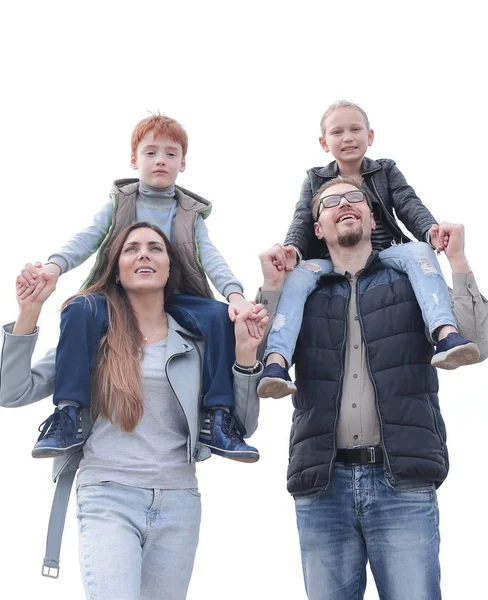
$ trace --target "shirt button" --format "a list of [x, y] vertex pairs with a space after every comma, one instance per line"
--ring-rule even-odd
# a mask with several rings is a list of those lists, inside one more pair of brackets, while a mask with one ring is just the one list
[[267, 305], [268, 304], [268, 300], [266, 299], [263, 300], [263, 305]]
[[353, 318], [357, 321], [358, 320], [358, 316], [356, 316]]
[[357, 349], [360, 347], [356, 344], [355, 346], [354, 344], [354, 348]]
[[354, 435], [353, 437], [356, 441], [357, 440], [359, 436], [358, 435]]
[[468, 284], [467, 286], [470, 290], [472, 288], [472, 284]]
[[358, 404], [354, 403], [352, 405], [353, 408], [356, 408], [358, 406], [356, 405]]
[[353, 376], [354, 378], [358, 378], [358, 374], [354, 374]]

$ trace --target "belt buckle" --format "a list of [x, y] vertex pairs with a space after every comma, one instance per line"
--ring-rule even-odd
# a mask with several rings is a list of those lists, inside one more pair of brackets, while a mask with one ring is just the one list
[[372, 464], [375, 463], [376, 456], [375, 455], [375, 449], [376, 448], [372, 447], [367, 448], [367, 449], [369, 453], [369, 459], [368, 464]]

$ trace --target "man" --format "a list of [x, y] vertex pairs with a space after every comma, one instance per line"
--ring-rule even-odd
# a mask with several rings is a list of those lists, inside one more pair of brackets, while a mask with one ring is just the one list
[[[326, 241], [335, 271], [322, 277], [315, 291], [308, 298], [294, 356], [297, 391], [293, 398], [295, 408], [291, 433], [288, 489], [295, 499], [305, 585], [310, 600], [356, 600], [364, 597], [368, 559], [382, 600], [440, 600], [439, 534], [436, 489], [444, 480], [449, 469], [445, 427], [439, 408], [437, 375], [430, 363], [433, 351], [411, 286], [405, 274], [383, 267], [371, 247], [371, 230], [376, 226], [365, 195], [360, 202], [349, 203], [344, 193], [359, 189], [354, 181], [338, 178], [322, 187], [314, 199], [313, 214], [320, 212], [315, 228], [317, 237]], [[464, 254], [464, 233], [461, 225], [442, 224], [446, 235], [441, 241], [453, 272], [453, 310], [461, 333], [477, 344], [483, 361], [488, 355], [488, 301], [481, 296]], [[264, 278], [260, 299], [272, 315], [283, 282], [288, 253], [278, 245], [261, 255]], [[323, 200], [333, 195], [339, 196], [337, 204]]]

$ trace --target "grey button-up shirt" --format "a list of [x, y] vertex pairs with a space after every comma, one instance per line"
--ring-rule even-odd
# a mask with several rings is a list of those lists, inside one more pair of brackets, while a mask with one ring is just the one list
[[347, 319], [347, 333], [343, 385], [338, 423], [336, 432], [338, 448], [350, 448], [355, 446], [380, 445], [381, 441], [380, 424], [377, 412], [374, 389], [368, 371], [365, 345], [362, 337], [360, 324], [358, 316], [356, 290], [358, 273], [354, 276], [343, 270], [335, 268], [335, 272], [345, 275], [351, 284], [351, 291]]

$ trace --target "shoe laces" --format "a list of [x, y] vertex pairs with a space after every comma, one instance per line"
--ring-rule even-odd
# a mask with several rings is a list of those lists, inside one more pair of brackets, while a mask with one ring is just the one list
[[233, 441], [242, 441], [241, 436], [236, 418], [228, 412], [224, 410], [222, 428], [228, 435], [230, 435]]
[[63, 426], [66, 427], [73, 423], [76, 428], [76, 423], [69, 414], [68, 412], [63, 409], [58, 409], [43, 422], [40, 424], [38, 429], [40, 432], [38, 439], [38, 442], [46, 437], [62, 438]]

